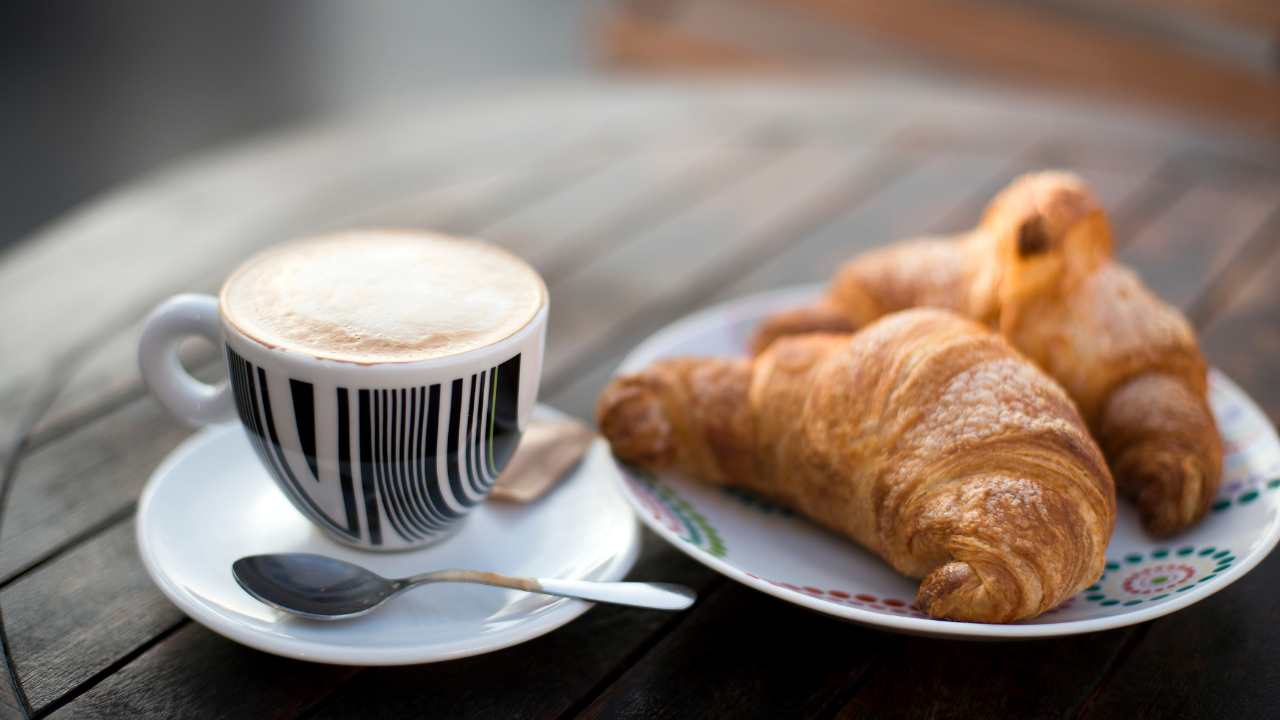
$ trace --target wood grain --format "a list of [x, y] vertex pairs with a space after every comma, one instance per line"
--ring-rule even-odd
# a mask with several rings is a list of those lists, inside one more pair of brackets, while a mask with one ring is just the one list
[[[1274, 716], [1277, 702], [1275, 689], [1280, 686], [1280, 666], [1274, 662], [1275, 649], [1280, 642], [1280, 628], [1273, 620], [1280, 616], [1280, 554], [1274, 553], [1232, 586], [1185, 609], [1153, 622], [1147, 635], [1089, 708], [1089, 717], [1193, 717], [1258, 718]], [[1201, 332], [1201, 344], [1209, 361], [1242, 386], [1275, 423], [1280, 423], [1280, 367], [1275, 360], [1280, 354], [1280, 282], [1280, 242], [1272, 242], [1272, 253], [1223, 314]]]
[[[883, 243], [888, 238], [929, 231], [947, 217], [976, 213], [983, 199], [958, 199], [948, 192], [957, 185], [1001, 183], [1012, 168], [1007, 160], [980, 156], [938, 154], [924, 160], [907, 159], [898, 175], [878, 174], [876, 183], [862, 194], [848, 196], [844, 206], [820, 226], [793, 237], [786, 251], [744, 270], [725, 285], [707, 288], [699, 304], [708, 304], [788, 285], [824, 282], [832, 268], [855, 252]], [[596, 398], [632, 345], [614, 342], [607, 357], [583, 362], [581, 371], [570, 373], [568, 384], [547, 383], [547, 398], [553, 406], [592, 422]], [[642, 337], [652, 333], [670, 321], [671, 315], [661, 313], [632, 328]]]
[[[282, 236], [357, 225], [418, 227], [483, 237], [511, 247], [553, 279], [557, 271], [567, 271], [597, 244], [606, 243], [655, 221], [666, 211], [674, 211], [738, 167], [733, 162], [742, 160], [741, 141], [756, 128], [738, 118], [710, 136], [696, 126], [679, 128], [656, 141], [637, 141], [637, 146], [593, 143], [572, 153], [566, 162], [557, 157], [542, 163], [472, 170], [442, 179], [433, 175], [413, 183], [410, 178], [390, 189], [378, 184], [359, 199], [343, 198], [340, 213], [330, 209], [315, 214], [329, 219], [321, 225], [309, 215], [297, 218], [294, 231], [281, 219]], [[53, 405], [33, 429], [31, 443], [37, 446], [141, 395], [143, 390], [133, 357], [142, 325], [138, 320], [80, 358]], [[207, 269], [189, 290], [215, 292], [226, 268]], [[198, 365], [214, 358], [209, 347], [186, 353], [189, 365]], [[315, 205], [329, 205], [329, 198], [320, 198]]]
[[159, 593], [142, 567], [134, 539], [134, 523], [129, 520], [70, 552], [0, 591], [9, 641], [21, 683], [34, 710], [38, 713], [46, 706], [108, 668], [161, 633], [184, 621], [186, 617]]
[[973, 643], [910, 638], [882, 656], [853, 699], [836, 713], [836, 718], [973, 718], [977, 717], [1058, 718], [1070, 716], [1072, 710], [1083, 705], [1105, 673], [1109, 659], [1117, 655], [1129, 635], [1125, 630], [1050, 640], [1006, 643]]
[[[874, 657], [875, 672], [868, 679], [861, 674], [870, 659], [853, 652], [864, 663], [833, 686], [812, 687], [822, 678], [822, 667], [804, 665], [809, 656], [827, 663], [845, 655], [826, 652], [781, 652], [793, 666], [807, 671], [774, 679], [767, 685], [749, 680], [757, 662], [743, 663], [739, 658], [775, 655], [766, 647], [743, 649], [721, 641], [693, 652], [687, 646], [703, 645], [699, 634], [725, 617], [750, 617], [760, 614], [727, 614], [700, 607], [667, 641], [679, 650], [649, 658], [625, 675], [594, 704], [587, 714], [611, 715], [633, 713], [676, 717], [689, 710], [719, 716], [753, 715], [768, 717], [814, 714], [828, 705], [837, 709], [862, 685], [875, 682], [878, 688], [845, 709], [871, 708], [864, 716], [877, 717], [903, 706], [890, 681], [880, 681], [902, 674], [891, 670], [884, 676], [878, 669], [901, 666], [884, 657]], [[814, 232], [796, 239], [783, 254], [713, 293], [718, 300], [782, 285], [821, 281], [838, 261], [889, 239], [961, 227], [977, 217], [991, 193], [1015, 174], [1039, 166], [1040, 150], [1033, 142], [1015, 159], [976, 155], [934, 155], [921, 162]], [[974, 675], [939, 672], [905, 676], [925, 685], [937, 696], [969, 695], [974, 716], [990, 716], [1016, 704], [997, 686], [985, 685], [981, 691], [973, 691]], [[699, 695], [651, 668], [682, 665], [679, 654], [703, 654], [701, 665], [728, 664], [742, 680], [718, 684], [722, 691]], [[1073, 659], [1097, 658], [1099, 662], [1076, 662], [1083, 690], [1073, 696], [1077, 703], [1088, 697], [1088, 689], [1101, 678], [1106, 658], [1115, 654], [1125, 640], [1125, 633], [1114, 633], [1103, 645], [1078, 643], [1058, 650]], [[550, 401], [568, 412], [590, 417], [596, 396], [611, 372], [596, 370], [550, 397]], [[989, 672], [1029, 681], [1034, 673], [1020, 657], [981, 652], [977, 646], [960, 645], [956, 653]], [[816, 633], [805, 624], [811, 616], [791, 617], [774, 609], [767, 624], [781, 637], [800, 638], [822, 636], [824, 649], [837, 623], [827, 620], [825, 630]], [[932, 640], [899, 648], [897, 640], [864, 632], [868, 637], [841, 643], [861, 650], [874, 647], [891, 657], [928, 654], [927, 647], [956, 645]], [[1114, 178], [1106, 186], [1107, 197], [1120, 205], [1141, 185], [1138, 177]], [[817, 705], [801, 709], [791, 704], [810, 697]], [[691, 674], [700, 688], [705, 681], [705, 671]], [[603, 364], [604, 369], [616, 364], [616, 356]], [[1025, 694], [1024, 705], [1033, 698]]]
[[[869, 149], [852, 147], [839, 156], [822, 147], [801, 147], [780, 152], [774, 158], [758, 155], [759, 168], [698, 205], [647, 232], [626, 239], [558, 283], [559, 297], [596, 298], [588, 303], [561, 302], [550, 320], [545, 371], [550, 381], [570, 367], [583, 362], [637, 334], [637, 323], [656, 316], [673, 317], [692, 305], [720, 277], [729, 277], [784, 250], [790, 240], [839, 210], [851, 184], [865, 183], [871, 157]], [[557, 289], [552, 290], [552, 302], [557, 302]]]
[[[107, 202], [111, 228], [81, 218], [47, 232], [47, 248], [0, 258], [0, 274], [53, 268], [96, 240], [146, 253], [154, 244], [128, 242], [126, 228], [158, 233], [158, 195], [172, 224], [180, 211], [213, 219], [216, 203], [196, 191], [225, 185], [243, 199], [234, 181], [247, 167], [276, 182], [342, 159], [354, 168], [347, 178], [283, 193], [287, 213], [263, 201], [245, 210], [277, 215], [256, 225], [223, 223], [191, 239], [213, 243], [220, 233], [250, 233], [232, 242], [241, 250], [294, 229], [389, 219], [483, 234], [527, 254], [552, 277], [553, 316], [565, 309], [548, 345], [558, 355], [544, 383], [549, 401], [585, 416], [620, 353], [671, 319], [713, 300], [820, 277], [851, 249], [890, 238], [969, 225], [991, 192], [1019, 170], [1064, 163], [1082, 170], [1136, 236], [1159, 199], [1189, 197], [1211, 183], [1191, 165], [1169, 174], [1167, 159], [1189, 147], [1210, 148], [1223, 166], [1249, 155], [1236, 141], [1045, 104], [992, 102], [991, 97], [883, 90], [861, 83], [838, 93], [797, 89], [656, 88], [592, 103], [600, 89], [535, 102], [531, 120], [485, 117], [473, 131], [459, 113], [436, 141], [413, 140], [422, 164], [371, 161], [376, 181], [360, 181], [361, 151], [394, 154], [393, 134], [425, 131], [410, 121], [378, 140], [328, 131], [242, 151], [233, 158], [182, 170]], [[1112, 682], [1102, 682], [1129, 642], [1139, 657], [1151, 640], [1124, 633], [1046, 644], [1043, 654], [1071, 668], [1069, 684], [1053, 688], [1035, 653], [891, 638], [844, 626], [726, 583], [649, 534], [639, 570], [651, 578], [684, 580], [711, 593], [693, 612], [675, 617], [601, 607], [552, 635], [504, 652], [443, 665], [357, 672], [298, 664], [248, 651], [183, 620], [145, 578], [132, 543], [131, 505], [150, 468], [184, 435], [141, 390], [132, 374], [132, 340], [120, 334], [167, 288], [149, 286], [111, 317], [115, 342], [76, 360], [65, 390], [20, 459], [0, 538], [0, 604], [21, 677], [38, 709], [57, 708], [61, 716], [319, 716], [444, 714], [531, 715], [646, 713], [684, 716], [695, 712], [888, 715], [903, 711], [902, 694], [921, 691], [954, 700], [977, 715], [1019, 714], [1058, 705], [1074, 708], [1095, 690], [1094, 709], [1104, 713], [1113, 683], [1130, 682], [1132, 662], [1119, 662]], [[856, 650], [830, 667], [804, 656], [787, 665], [783, 652], [835, 633]], [[212, 287], [225, 269], [198, 251], [188, 253], [190, 287]], [[98, 325], [72, 323], [40, 346], [56, 354]], [[754, 668], [744, 626], [778, 651]], [[1232, 181], [1256, 189], [1271, 180], [1264, 160]], [[961, 142], [947, 127], [976, 127], [1001, 141]], [[1212, 223], [1237, 250], [1249, 223]], [[16, 393], [17, 403], [0, 403], [0, 428], [13, 417], [8, 408], [41, 404]], [[1243, 617], [1264, 617], [1275, 608], [1253, 601], [1237, 608]], [[1271, 290], [1256, 290], [1262, 319], [1279, 304]], [[1243, 690], [1245, 712], [1270, 695], [1264, 687]], [[114, 389], [83, 405], [73, 397], [101, 385]], [[555, 158], [582, 147], [581, 161], [554, 168]], [[576, 115], [565, 132], [545, 128], [561, 115]], [[1250, 274], [1254, 283], [1280, 272], [1273, 263]], [[1273, 343], [1254, 319], [1249, 342]], [[0, 303], [34, 289], [0, 287]], [[1207, 214], [1237, 206], [1196, 200]], [[1109, 143], [1128, 152], [1077, 152]], [[1255, 663], [1266, 646], [1244, 640]], [[1172, 644], [1162, 649], [1176, 657], [1192, 645]], [[338, 140], [357, 144], [340, 152], [324, 147]], [[1260, 368], [1261, 383], [1274, 389], [1269, 367]], [[476, 151], [476, 164], [448, 161]], [[894, 673], [894, 661], [920, 670]], [[1148, 656], [1150, 669], [1170, 660]], [[1261, 364], [1256, 353], [1234, 360]]]
[[308, 663], [274, 656], [242, 646], [189, 621], [160, 644], [144, 652], [137, 659], [48, 717], [57, 718], [172, 718], [189, 716], [196, 707], [201, 718], [295, 718], [318, 699], [355, 673], [355, 668]]
[[[9, 413], [0, 415], [0, 511], [10, 497], [19, 457], [32, 424], [52, 401], [57, 388], [50, 383], [34, 384], [11, 388], [6, 397], [7, 406], [13, 410]], [[31, 709], [26, 695], [21, 686], [6, 629], [2, 601], [0, 601], [0, 717], [27, 717]], [[7, 545], [0, 541], [0, 547], [7, 549]], [[5, 529], [0, 523], [0, 534]]]
[[[992, 3], [973, 0], [911, 0], [888, 3], [842, 0], [773, 0], [763, 3], [728, 3], [723, 0], [687, 0], [678, 3], [620, 2], [606, 18], [606, 50], [612, 50], [618, 60], [642, 67], [690, 66], [783, 71], [798, 73], [889, 64], [909, 67], [922, 59], [1032, 87], [1047, 87], [1145, 103], [1167, 110], [1231, 120], [1258, 132], [1274, 134], [1280, 126], [1280, 81], [1274, 73], [1181, 43], [1175, 33], [1163, 34], [1121, 23], [1099, 23], [1086, 11], [1069, 12], [1049, 4]], [[833, 26], [844, 30], [844, 43], [833, 37]]]
[[616, 161], [606, 172], [484, 229], [483, 237], [500, 242], [533, 263], [550, 283], [555, 283], [589, 257], [681, 211], [704, 196], [718, 191], [736, 175], [746, 174], [752, 154], [746, 151], [746, 138], [704, 137], [665, 143]]
[[[291, 717], [310, 708], [309, 717], [401, 717], [428, 714], [460, 717], [482, 715], [510, 717], [552, 716], [570, 707], [578, 697], [644, 647], [654, 634], [679, 621], [678, 615], [601, 605], [557, 632], [503, 652], [447, 663], [396, 668], [353, 669], [291, 661], [246, 648], [190, 623], [57, 712], [53, 717], [174, 717], [185, 709], [199, 708], [201, 717]], [[630, 577], [681, 582], [701, 591], [718, 581], [718, 576], [651, 534], [646, 534], [642, 554]]]
[[[455, 177], [404, 178], [389, 187], [382, 181], [360, 188], [353, 182], [333, 197], [326, 192], [308, 201], [299, 199], [293, 209], [298, 215], [273, 217], [275, 230], [258, 233], [255, 244], [241, 248], [246, 255], [259, 247], [302, 235], [358, 225], [426, 227], [465, 234], [477, 228], [470, 222], [495, 219], [544, 193], [552, 192], [601, 166], [607, 157], [602, 147], [591, 146], [568, 161], [556, 163], [554, 169], [538, 165], [474, 172]], [[71, 360], [72, 371], [56, 401], [32, 431], [35, 444], [72, 429], [83, 419], [141, 394], [142, 388], [135, 357], [144, 315], [165, 296], [177, 291], [215, 293], [223, 278], [244, 256], [212, 258], [204, 252], [193, 252], [181, 261], [170, 260], [163, 273], [180, 277], [187, 283], [150, 297], [136, 290], [135, 309], [125, 324], [109, 325]], [[215, 356], [207, 346], [200, 352], [188, 353], [192, 364], [207, 362]]]
[[[1022, 157], [1009, 158], [979, 154], [932, 153], [903, 159], [904, 167], [898, 175], [883, 174], [863, 197], [848, 197], [848, 207], [811, 232], [795, 237], [784, 252], [752, 267], [726, 285], [709, 289], [701, 304], [714, 303], [783, 286], [824, 282], [834, 266], [857, 253], [888, 241], [918, 234], [955, 231], [975, 222], [992, 193], [1018, 173], [1045, 167], [1062, 167], [1082, 172], [1107, 207], [1118, 208], [1117, 223], [1128, 223], [1127, 208], [1136, 194], [1141, 193], [1165, 158], [1147, 155], [1142, 162], [1134, 161], [1132, 173], [1079, 161], [1070, 161], [1040, 138], [1030, 137], [1016, 147]], [[592, 367], [570, 372], [568, 384], [547, 383], [547, 402], [586, 421], [593, 420], [595, 399], [631, 346], [616, 342], [609, 355]], [[633, 329], [643, 336], [655, 331], [671, 319], [664, 315]]]
[[[0, 583], [74, 538], [101, 528], [102, 524], [117, 521], [131, 506], [153, 466], [191, 432], [174, 421], [153, 399], [143, 396], [134, 358], [135, 336], [141, 325], [134, 326], [90, 359], [65, 384], [61, 397], [90, 385], [98, 391], [82, 393], [86, 400], [56, 404], [46, 423], [37, 427], [27, 454], [12, 481], [13, 488], [0, 533], [6, 550], [0, 560]], [[394, 212], [415, 208], [417, 222], [430, 224], [436, 220], [456, 231], [472, 230], [460, 221], [447, 219], [459, 208], [485, 207], [489, 201], [482, 190], [497, 191], [517, 185], [533, 185], [527, 174], [516, 172], [517, 181], [486, 181], [448, 184], [437, 192], [411, 191], [412, 203], [399, 201], [391, 206]], [[210, 363], [215, 353], [207, 346], [191, 358], [205, 380], [213, 381], [221, 375], [221, 365]], [[535, 183], [546, 193], [558, 189], [566, 180], [552, 176]], [[97, 417], [80, 433], [64, 437], [67, 427], [75, 427], [80, 420]], [[195, 289], [214, 290], [217, 280], [204, 268], [205, 279]], [[500, 210], [492, 209], [489, 218], [502, 218]], [[509, 211], [521, 206], [511, 201]], [[149, 439], [139, 446], [138, 437]]]
[[813, 717], [836, 701], [842, 688], [858, 680], [896, 638], [837, 621], [731, 582], [713, 596], [687, 621], [679, 625], [582, 713], [581, 717], [596, 718], [633, 717], [658, 718], [714, 717], [735, 718]]
[[[12, 541], [7, 541], [4, 560], [9, 576], [37, 561], [62, 542], [91, 534], [120, 521], [129, 508], [150, 468], [187, 433], [185, 429], [177, 428], [153, 401], [142, 397], [109, 414], [80, 431], [38, 449], [23, 466], [14, 507], [31, 508], [21, 513], [22, 521], [11, 525]], [[560, 292], [552, 285], [553, 296], [587, 304], [589, 297]], [[103, 564], [127, 563], [137, 570], [136, 559], [124, 553]], [[85, 486], [82, 477], [99, 467], [94, 483]], [[85, 633], [111, 634], [110, 628], [85, 628]], [[137, 447], [136, 437], [148, 437], [148, 441], [142, 449]], [[57, 557], [49, 567], [60, 566], [66, 559]], [[848, 158], [834, 165], [847, 168]], [[609, 322], [608, 316], [601, 316], [599, 322]], [[21, 627], [14, 632], [26, 632], [29, 628]], [[98, 537], [86, 541], [94, 546]]]
[[[372, 209], [393, 220], [398, 207], [422, 212], [438, 200], [446, 201], [422, 217], [438, 228], [490, 220], [505, 207], [555, 189], [556, 176], [578, 172], [617, 154], [617, 139], [637, 145], [675, 129], [688, 130], [708, 121], [720, 129], [722, 117], [715, 103], [693, 118], [679, 93], [614, 94], [609, 100], [573, 92], [509, 93], [496, 100], [465, 101], [313, 128], [201, 158], [96, 201], [6, 254], [0, 266], [0, 319], [8, 330], [0, 340], [0, 415], [16, 415], [21, 409], [4, 405], [8, 390], [59, 373], [69, 375], [104, 344], [127, 349], [132, 341], [118, 336], [167, 294], [201, 288], [212, 289], [233, 265], [255, 248], [291, 236], [351, 225]], [[521, 172], [542, 160], [535, 182], [519, 182]], [[56, 290], [37, 304], [23, 298], [51, 287]], [[440, 197], [422, 203], [423, 189]], [[523, 122], [512, 123], [514, 103]], [[129, 278], [129, 282], [110, 283], [105, 277]], [[58, 409], [53, 424], [67, 419]], [[492, 187], [515, 179], [510, 187]]]
[[1148, 286], [1169, 303], [1186, 308], [1207, 289], [1280, 204], [1280, 175], [1270, 183], [1219, 182], [1194, 187], [1168, 206], [1121, 250], [1119, 258], [1139, 270]]
[[[130, 349], [114, 342], [100, 360], [87, 365], [85, 377], [95, 377], [104, 384], [114, 384], [120, 404], [74, 435], [46, 444], [36, 443], [15, 479], [11, 510], [7, 524], [2, 529], [6, 551], [0, 559], [0, 583], [72, 539], [115, 519], [129, 508], [150, 471], [189, 431], [173, 422], [156, 401], [143, 397]], [[542, 225], [544, 252], [554, 252], [556, 238], [574, 237], [570, 232], [555, 232], [554, 219], [567, 231], [577, 226], [577, 215], [565, 211], [555, 216], [543, 211], [534, 215]], [[432, 193], [415, 198], [421, 209], [418, 222], [434, 216], [432, 211], [455, 206]], [[564, 291], [555, 283], [551, 284], [554, 300], [587, 306], [589, 298]], [[659, 182], [668, 179], [669, 164], [650, 165], [648, 179]], [[212, 381], [221, 373], [216, 363], [203, 367], [203, 378]], [[35, 440], [59, 438], [59, 426], [50, 425]], [[486, 233], [485, 229], [452, 224], [450, 231]], [[549, 191], [561, 186], [548, 180], [541, 185]], [[81, 407], [73, 417], [84, 417], [89, 410]], [[135, 438], [146, 437], [149, 441], [139, 448]], [[489, 217], [497, 219], [505, 216], [495, 210]], [[71, 388], [88, 381], [82, 380], [68, 383]], [[560, 341], [564, 333], [552, 336], [552, 342]], [[447, 190], [445, 196], [451, 199], [457, 196]], [[598, 322], [608, 322], [608, 316], [600, 316]], [[573, 206], [560, 203], [562, 211]], [[643, 222], [636, 221], [635, 228], [643, 228]], [[510, 205], [507, 214], [520, 206]]]
[[0, 540], [5, 550], [0, 556], [0, 582], [7, 581], [81, 535], [120, 520], [130, 511], [143, 485], [161, 459], [192, 432], [172, 418], [152, 397], [144, 397], [128, 404], [78, 433], [47, 445], [25, 457], [14, 480]]
[[[684, 615], [600, 605], [560, 630], [518, 647], [455, 662], [412, 667], [368, 669], [318, 707], [315, 718], [492, 717], [499, 718], [564, 716], [594, 687], [617, 674], [662, 635], [684, 622]], [[723, 581], [719, 577], [648, 532], [641, 558], [628, 577], [643, 580], [660, 580], [685, 583], [703, 594]]]
[[[8, 330], [1, 346], [6, 377], [11, 383], [130, 316], [137, 317], [138, 307], [179, 289], [194, 287], [201, 271], [222, 273], [249, 251], [279, 237], [281, 223], [296, 225], [299, 218], [323, 225], [312, 213], [328, 209], [342, 215], [350, 205], [332, 205], [350, 194], [362, 198], [375, 185], [396, 187], [412, 175], [442, 173], [441, 162], [457, 163], [465, 158], [427, 125], [413, 135], [376, 126], [360, 131], [322, 131], [279, 143], [255, 144], [189, 169], [172, 171], [97, 202], [51, 229], [44, 238], [18, 246], [0, 267], [0, 316]], [[455, 130], [453, 138], [470, 135], [472, 147], [497, 146], [488, 151], [515, 153], [546, 152], [549, 139], [544, 128], [513, 133], [509, 123], [487, 122]], [[50, 287], [55, 288], [37, 308], [23, 301]], [[131, 278], [104, 294], [104, 277]], [[201, 254], [204, 266], [190, 264], [192, 250]]]
[[[1032, 644], [1040, 646], [1042, 652], [1025, 655], [1004, 650], [1007, 646], [986, 646], [991, 652], [975, 652], [958, 659], [954, 645], [932, 641], [911, 641], [919, 648], [907, 651], [916, 659], [908, 663], [912, 668], [923, 666], [933, 669], [923, 675], [931, 692], [921, 695], [913, 677], [878, 669], [842, 711], [841, 716], [902, 717], [1058, 717], [1086, 709], [1106, 687], [1112, 667], [1127, 668], [1138, 662], [1127, 654], [1134, 646], [1141, 651], [1151, 642], [1150, 637], [1168, 618], [1153, 622], [1153, 630], [1128, 628], [1085, 638], [1069, 638]], [[1213, 283], [1207, 272], [1188, 273], [1183, 265], [1165, 261], [1166, 254], [1145, 251], [1146, 243], [1183, 243], [1188, 246], [1187, 261], [1195, 260], [1195, 242], [1202, 242], [1202, 236], [1184, 232], [1172, 213], [1162, 212], [1152, 215], [1118, 218], [1118, 224], [1135, 229], [1142, 240], [1128, 258], [1147, 281], [1157, 288], [1177, 287], [1179, 279], [1193, 276], [1198, 288], [1170, 299], [1181, 303], [1183, 311]], [[1196, 222], [1217, 228], [1216, 242], [1199, 251], [1225, 266], [1257, 231], [1258, 222], [1235, 223], [1218, 214], [1219, 223], [1202, 216]], [[1203, 186], [1171, 193], [1178, 198], [1200, 197]], [[1118, 205], [1136, 210], [1150, 206], [1120, 199]], [[1052, 666], [1033, 662], [1036, 656], [1055, 658]], [[1145, 662], [1152, 671], [1162, 665], [1155, 656]], [[902, 697], [917, 697], [918, 701], [904, 706]], [[1140, 186], [1132, 185], [1129, 192], [1142, 194]], [[1217, 205], [1207, 212], [1221, 212], [1225, 206]], [[1165, 182], [1175, 184], [1178, 178], [1168, 178]], [[1073, 673], [1068, 680], [1063, 673]]]

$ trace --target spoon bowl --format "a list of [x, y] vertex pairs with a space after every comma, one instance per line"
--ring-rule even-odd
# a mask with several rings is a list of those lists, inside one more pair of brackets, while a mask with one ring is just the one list
[[281, 610], [309, 618], [325, 620], [359, 616], [369, 612], [404, 588], [392, 581], [358, 565], [316, 554], [292, 553], [249, 556], [235, 561], [232, 567], [234, 577], [241, 588], [261, 602]]

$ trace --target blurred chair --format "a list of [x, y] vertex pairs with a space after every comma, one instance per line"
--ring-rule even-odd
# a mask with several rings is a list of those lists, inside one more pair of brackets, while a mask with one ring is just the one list
[[1038, 87], [1129, 99], [1177, 112], [1231, 121], [1268, 134], [1280, 134], [1280, 0], [854, 0], [615, 0], [606, 5], [598, 36], [604, 61], [611, 66], [630, 69], [800, 72], [908, 70], [967, 74]]

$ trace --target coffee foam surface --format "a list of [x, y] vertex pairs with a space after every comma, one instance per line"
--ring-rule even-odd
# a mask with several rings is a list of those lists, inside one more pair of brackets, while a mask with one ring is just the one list
[[366, 363], [415, 361], [457, 354], [493, 344], [515, 333], [533, 319], [545, 301], [546, 289], [539, 275], [521, 259], [493, 245], [420, 232], [398, 231], [360, 231], [296, 242], [272, 248], [248, 260], [226, 281], [221, 294], [222, 312], [230, 323], [244, 334], [264, 344], [335, 360]]

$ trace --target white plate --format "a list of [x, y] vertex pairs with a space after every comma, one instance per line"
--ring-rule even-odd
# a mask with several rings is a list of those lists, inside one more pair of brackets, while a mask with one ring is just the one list
[[165, 595], [192, 618], [228, 638], [270, 653], [312, 661], [353, 665], [383, 665], [433, 662], [489, 652], [538, 637], [573, 620], [592, 606], [587, 602], [471, 585], [450, 584], [419, 588], [398, 596], [374, 613], [344, 622], [305, 621], [266, 607], [243, 592], [232, 577], [231, 562], [245, 555], [275, 552], [315, 552], [355, 561], [387, 576], [403, 576], [430, 569], [457, 568], [489, 570], [516, 575], [614, 581], [625, 577], [639, 551], [639, 526], [611, 480], [619, 474], [600, 440], [573, 474], [547, 496], [528, 506], [485, 502], [474, 511], [457, 534], [432, 548], [398, 553], [361, 552], [328, 539], [289, 504], [260, 465], [238, 424], [205, 428], [177, 448], [155, 471], [142, 495], [138, 513], [137, 539], [146, 569]]
[[[1121, 500], [1116, 528], [1107, 552], [1107, 570], [1098, 583], [1038, 618], [1009, 626], [932, 620], [910, 606], [918, 583], [897, 574], [873, 554], [786, 511], [740, 491], [716, 488], [671, 476], [651, 476], [625, 467], [618, 481], [636, 512], [655, 532], [691, 556], [734, 580], [791, 602], [852, 621], [910, 634], [988, 639], [1045, 637], [1098, 631], [1146, 621], [1190, 605], [1228, 586], [1260, 562], [1280, 539], [1280, 442], [1267, 418], [1235, 384], [1215, 369], [1210, 375], [1211, 403], [1225, 441], [1224, 480], [1212, 512], [1201, 524], [1174, 539], [1162, 541], [1145, 535], [1129, 503]], [[681, 355], [736, 355], [744, 352], [751, 331], [766, 314], [814, 300], [821, 288], [810, 286], [752, 296], [707, 309], [667, 327], [636, 348], [624, 361], [621, 371], [637, 371], [661, 357]]]

